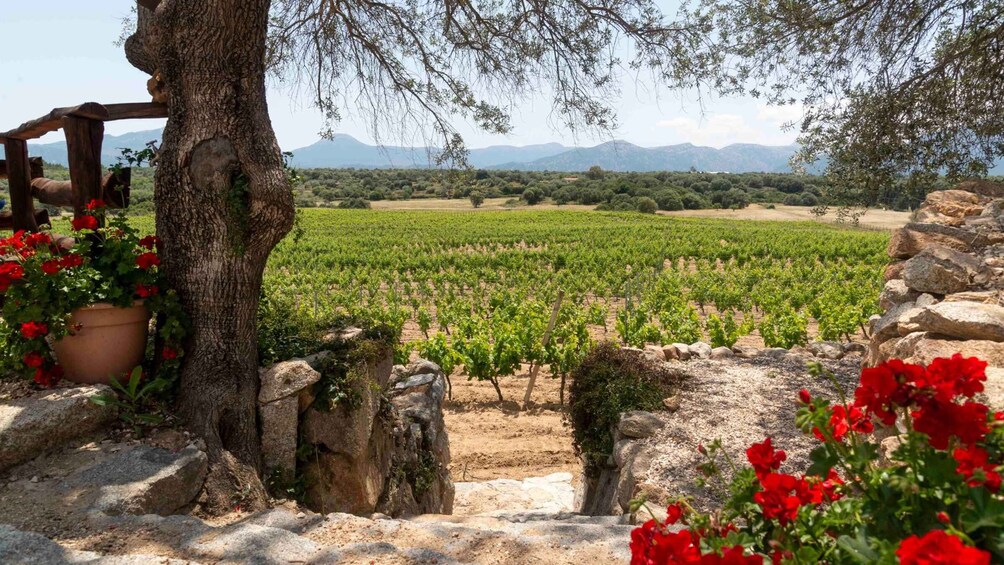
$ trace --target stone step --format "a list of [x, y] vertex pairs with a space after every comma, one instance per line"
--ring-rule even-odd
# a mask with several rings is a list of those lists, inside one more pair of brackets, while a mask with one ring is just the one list
[[100, 406], [90, 401], [93, 397], [111, 392], [107, 386], [97, 385], [43, 391], [28, 397], [4, 402], [0, 407], [0, 471], [30, 460], [97, 431], [115, 419], [114, 409], [109, 406]]

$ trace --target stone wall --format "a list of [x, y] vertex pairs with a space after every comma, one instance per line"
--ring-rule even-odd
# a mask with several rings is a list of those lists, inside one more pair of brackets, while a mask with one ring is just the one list
[[421, 360], [406, 366], [393, 366], [393, 351], [389, 346], [364, 339], [357, 329], [336, 335], [332, 349], [304, 359], [294, 359], [262, 370], [260, 405], [264, 467], [275, 482], [286, 484], [300, 482], [305, 489], [305, 504], [314, 511], [403, 516], [427, 513], [448, 514], [452, 511], [454, 488], [448, 470], [450, 458], [449, 443], [442, 412], [446, 378], [436, 364]]
[[887, 251], [892, 260], [885, 272], [886, 283], [879, 301], [885, 313], [871, 320], [872, 335], [864, 361], [865, 366], [873, 366], [890, 359], [925, 364], [938, 357], [946, 357], [956, 353], [979, 357], [989, 363], [987, 389], [988, 400], [995, 406], [1004, 406], [1004, 185], [985, 181], [967, 181], [954, 189], [930, 193], [917, 213], [915, 221], [894, 232]]

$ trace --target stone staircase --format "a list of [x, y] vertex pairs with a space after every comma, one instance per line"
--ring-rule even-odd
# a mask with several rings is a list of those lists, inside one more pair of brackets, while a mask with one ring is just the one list
[[[79, 538], [51, 540], [45, 536], [0, 525], [0, 562], [7, 564], [86, 563], [92, 565], [150, 563], [338, 564], [532, 564], [626, 563], [630, 559], [628, 542], [632, 526], [622, 524], [619, 517], [587, 517], [569, 513], [518, 513], [487, 516], [446, 516], [426, 515], [410, 520], [364, 518], [345, 514], [316, 515], [280, 507], [244, 518], [233, 524], [212, 525], [190, 516], [92, 516], [89, 521], [96, 533]], [[109, 545], [111, 537], [123, 543]]]

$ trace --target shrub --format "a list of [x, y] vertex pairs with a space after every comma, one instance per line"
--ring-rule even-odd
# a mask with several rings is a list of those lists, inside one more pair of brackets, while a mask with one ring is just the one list
[[362, 198], [352, 197], [341, 201], [338, 205], [338, 208], [345, 209], [370, 209], [371, 207], [370, 202]]
[[540, 203], [544, 198], [544, 194], [542, 190], [538, 188], [529, 188], [524, 191], [522, 195], [522, 199], [526, 201], [528, 205], [534, 205]]
[[469, 194], [469, 199], [473, 207], [476, 208], [480, 207], [484, 203], [485, 195], [481, 191], [475, 190]]
[[665, 365], [648, 359], [636, 352], [624, 351], [611, 342], [604, 342], [592, 349], [574, 371], [569, 399], [574, 448], [577, 454], [584, 456], [586, 463], [586, 472], [593, 475], [598, 470], [597, 463], [603, 462], [612, 453], [613, 443], [612, 428], [619, 422], [620, 414], [633, 410], [655, 411], [661, 408], [663, 398], [669, 396], [679, 381], [679, 376]]
[[321, 331], [332, 327], [320, 323], [302, 309], [297, 307], [293, 300], [285, 296], [267, 293], [262, 289], [257, 316], [259, 365], [264, 366], [280, 361], [315, 353], [321, 349]]
[[638, 197], [636, 205], [638, 211], [642, 213], [655, 214], [658, 209], [656, 201], [649, 197]]
[[684, 204], [682, 199], [676, 191], [666, 190], [656, 194], [655, 199], [659, 209], [669, 211], [676, 211], [684, 209]]
[[[713, 514], [699, 514], [684, 500], [669, 506], [665, 522], [650, 520], [631, 534], [632, 563], [664, 564], [675, 563], [952, 563], [987, 564], [1004, 560], [1004, 501], [1001, 496], [1001, 465], [1004, 461], [1004, 413], [994, 413], [973, 398], [984, 389], [986, 362], [956, 354], [951, 359], [939, 358], [926, 367], [893, 360], [862, 372], [860, 384], [849, 402], [838, 384], [840, 403], [811, 397], [805, 389], [798, 394], [797, 427], [821, 441], [810, 457], [812, 464], [802, 476], [781, 471], [786, 454], [774, 446], [769, 438], [746, 449], [750, 467], [739, 469], [721, 450], [720, 440], [699, 449], [707, 462], [699, 466], [703, 484], [721, 479], [721, 469], [726, 466], [736, 471], [724, 506]], [[885, 461], [880, 461], [876, 425], [895, 426], [903, 430]], [[811, 372], [837, 382], [818, 365], [812, 365]]]

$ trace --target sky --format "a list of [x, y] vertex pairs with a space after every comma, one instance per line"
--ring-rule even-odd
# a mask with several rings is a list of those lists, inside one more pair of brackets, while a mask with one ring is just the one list
[[[146, 75], [129, 65], [121, 48], [113, 44], [122, 32], [122, 19], [128, 15], [134, 0], [101, 0], [97, 3], [78, 0], [0, 0], [0, 35], [7, 47], [0, 54], [0, 132], [42, 115], [54, 108], [90, 101], [105, 103], [147, 101]], [[737, 143], [784, 145], [794, 142], [795, 132], [783, 131], [783, 124], [801, 116], [798, 107], [768, 107], [754, 99], [706, 99], [699, 105], [694, 94], [675, 92], [652, 84], [636, 83], [633, 77], [625, 77], [618, 108], [619, 130], [602, 137], [571, 133], [555, 125], [547, 98], [528, 99], [513, 113], [514, 132], [505, 136], [485, 134], [460, 120], [454, 124], [472, 148], [503, 144], [520, 145], [555, 142], [583, 147], [618, 138], [645, 147], [687, 143], [716, 147]], [[317, 142], [322, 125], [320, 113], [310, 107], [310, 100], [285, 89], [269, 87], [270, 114], [281, 148], [288, 151]], [[355, 119], [349, 107], [334, 132], [348, 134], [368, 144], [375, 140], [364, 119]], [[108, 122], [106, 133], [118, 134], [161, 127], [162, 120]], [[41, 141], [58, 141], [60, 133], [51, 133]], [[384, 137], [380, 141], [389, 144], [405, 141]]]

